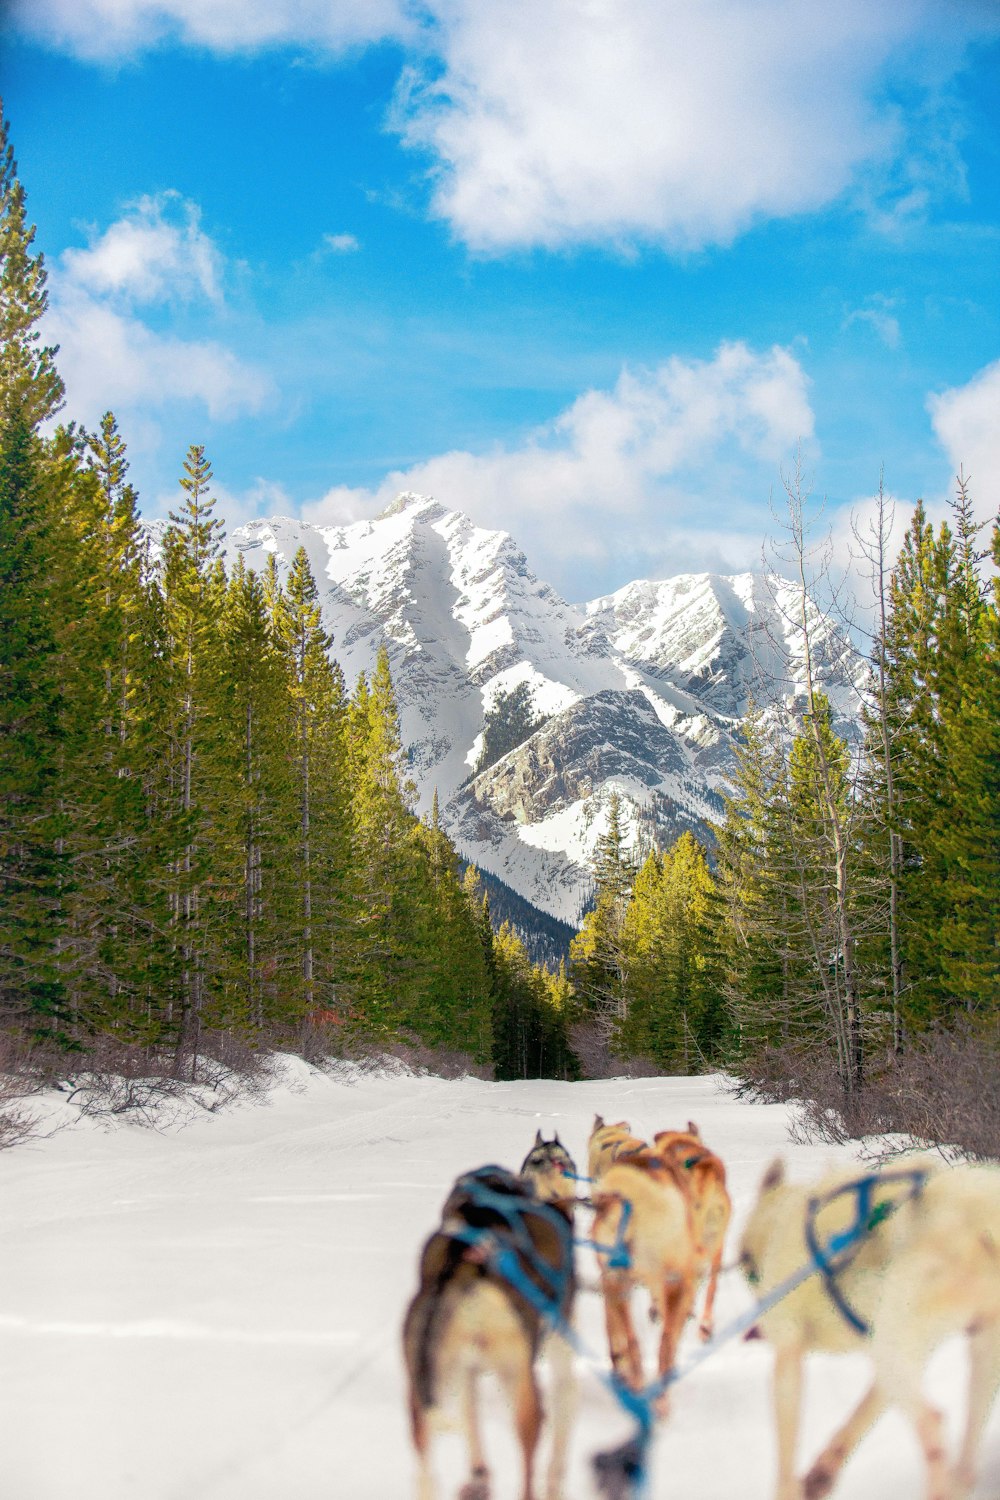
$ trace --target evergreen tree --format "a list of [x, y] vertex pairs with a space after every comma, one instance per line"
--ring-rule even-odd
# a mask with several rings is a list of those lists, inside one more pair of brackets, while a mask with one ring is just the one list
[[627, 846], [619, 794], [615, 793], [610, 797], [607, 830], [599, 839], [595, 851], [594, 875], [595, 885], [594, 902], [570, 948], [572, 984], [584, 1008], [597, 1022], [604, 1040], [612, 1046], [627, 1013], [627, 994], [630, 957], [625, 940], [624, 921], [635, 875], [635, 864]]
[[535, 713], [531, 683], [522, 681], [509, 691], [499, 690], [484, 720], [481, 751], [473, 774], [477, 775], [494, 764], [513, 749], [520, 745], [538, 728], [541, 721]]
[[317, 1007], [335, 1009], [337, 964], [346, 946], [350, 896], [350, 827], [344, 687], [340, 668], [328, 657], [332, 641], [323, 627], [318, 594], [304, 547], [297, 550], [283, 591], [271, 557], [263, 583], [279, 644], [285, 656], [291, 706], [291, 767], [296, 799], [296, 829], [287, 868], [288, 888], [285, 936], [301, 979], [301, 1001], [307, 1015]]
[[66, 870], [55, 845], [63, 710], [51, 589], [55, 574], [53, 524], [41, 483], [38, 451], [23, 411], [9, 407], [0, 414], [0, 765], [0, 1000], [6, 1018], [56, 1016], [63, 991], [56, 958], [63, 924], [62, 887]]
[[257, 1027], [292, 1010], [290, 989], [296, 982], [284, 963], [284, 882], [293, 854], [297, 824], [293, 777], [287, 751], [293, 723], [284, 659], [273, 634], [262, 580], [246, 570], [242, 556], [227, 586], [219, 622], [219, 703], [225, 705], [214, 748], [211, 830], [212, 924], [218, 930], [219, 970], [213, 986], [216, 998], [212, 1013], [217, 1024]]
[[11, 419], [16, 414], [30, 433], [61, 407], [65, 389], [53, 363], [57, 348], [42, 345], [38, 326], [47, 306], [46, 275], [43, 255], [31, 253], [36, 227], [27, 225], [24, 190], [19, 180], [8, 127], [0, 100], [0, 404]]
[[169, 657], [170, 707], [161, 731], [165, 740], [166, 798], [173, 846], [168, 879], [173, 956], [168, 1013], [181, 1047], [196, 1048], [211, 966], [206, 884], [210, 874], [209, 836], [213, 753], [218, 722], [217, 630], [225, 586], [219, 554], [222, 525], [213, 515], [215, 501], [210, 492], [211, 470], [201, 446], [191, 445], [179, 481], [185, 496], [164, 537], [163, 588]]
[[718, 1058], [726, 1027], [718, 940], [714, 881], [708, 867], [706, 851], [690, 833], [683, 834], [666, 854], [650, 853], [637, 877], [624, 921], [625, 944], [630, 955], [627, 1013], [620, 1030], [620, 1051], [647, 1055], [671, 1073], [696, 1073]]

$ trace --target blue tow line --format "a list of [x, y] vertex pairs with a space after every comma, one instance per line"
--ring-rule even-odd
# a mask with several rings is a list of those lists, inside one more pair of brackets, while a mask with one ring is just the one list
[[[498, 1210], [540, 1278], [554, 1288], [549, 1297], [526, 1274], [516, 1249], [501, 1242], [492, 1230], [471, 1228], [452, 1236], [471, 1244], [486, 1244], [488, 1262], [588, 1364], [638, 1426], [633, 1438], [612, 1453], [594, 1458], [597, 1469], [619, 1467], [639, 1500], [648, 1493], [648, 1452], [655, 1426], [655, 1402], [673, 1385], [684, 1379], [726, 1344], [748, 1332], [760, 1318], [816, 1273], [820, 1274], [838, 1310], [855, 1330], [866, 1335], [871, 1329], [848, 1304], [835, 1279], [845, 1269], [868, 1234], [906, 1202], [919, 1195], [926, 1181], [926, 1171], [914, 1169], [865, 1176], [844, 1184], [825, 1195], [809, 1199], [806, 1223], [806, 1240], [811, 1258], [733, 1321], [678, 1368], [673, 1368], [640, 1391], [633, 1390], [613, 1371], [604, 1371], [560, 1311], [568, 1277], [539, 1261], [523, 1225], [523, 1211], [512, 1211], [511, 1200], [488, 1190], [471, 1175], [465, 1184], [483, 1205]], [[816, 1233], [816, 1218], [823, 1208], [845, 1194], [854, 1194], [855, 1211], [851, 1223], [821, 1246]], [[618, 1236], [611, 1250], [592, 1241], [575, 1241], [612, 1257], [624, 1251], [624, 1231], [632, 1206], [624, 1199]], [[895, 1182], [908, 1183], [908, 1191], [898, 1202], [873, 1205], [875, 1189]], [[530, 1213], [549, 1205], [532, 1205]], [[579, 1181], [590, 1180], [566, 1173]]]

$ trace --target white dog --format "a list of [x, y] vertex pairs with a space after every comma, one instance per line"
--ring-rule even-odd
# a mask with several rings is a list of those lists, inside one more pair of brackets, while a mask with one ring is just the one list
[[[959, 1500], [974, 1487], [976, 1451], [1000, 1381], [1000, 1169], [990, 1166], [945, 1167], [923, 1158], [883, 1172], [860, 1211], [867, 1230], [832, 1264], [829, 1278], [815, 1273], [760, 1318], [758, 1331], [774, 1345], [779, 1500], [819, 1500], [831, 1490], [846, 1460], [885, 1407], [897, 1406], [913, 1421], [927, 1464], [929, 1500]], [[763, 1296], [810, 1259], [809, 1232], [821, 1249], [850, 1227], [860, 1212], [858, 1193], [851, 1184], [868, 1175], [858, 1169], [834, 1174], [807, 1188], [787, 1183], [779, 1160], [769, 1169], [743, 1236], [740, 1259], [756, 1294]], [[874, 1361], [874, 1380], [866, 1395], [800, 1482], [794, 1476], [794, 1454], [799, 1421], [802, 1360], [808, 1350], [853, 1351], [866, 1348]], [[968, 1420], [956, 1466], [949, 1464], [940, 1416], [922, 1394], [922, 1376], [929, 1357], [942, 1340], [958, 1331], [968, 1335], [970, 1360]]]

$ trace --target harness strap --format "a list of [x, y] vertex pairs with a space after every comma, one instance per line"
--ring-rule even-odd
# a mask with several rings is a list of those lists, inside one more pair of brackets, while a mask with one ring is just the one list
[[[881, 1223], [899, 1208], [919, 1195], [925, 1185], [927, 1174], [923, 1169], [902, 1169], [881, 1174], [872, 1174], [843, 1185], [820, 1197], [809, 1199], [805, 1228], [806, 1242], [815, 1267], [822, 1277], [827, 1292], [839, 1312], [849, 1326], [862, 1336], [871, 1335], [871, 1325], [851, 1306], [838, 1281], [838, 1276], [853, 1262], [865, 1238]], [[817, 1232], [817, 1218], [822, 1209], [848, 1192], [854, 1194], [854, 1217], [845, 1230], [833, 1235], [824, 1245], [820, 1243]], [[907, 1185], [907, 1191], [896, 1201], [885, 1201], [872, 1206], [876, 1189], [899, 1182]]]
[[574, 1239], [574, 1244], [579, 1247], [591, 1249], [600, 1256], [607, 1256], [607, 1266], [609, 1270], [630, 1268], [632, 1263], [631, 1254], [626, 1242], [626, 1235], [632, 1212], [632, 1203], [626, 1198], [621, 1198], [621, 1210], [615, 1241], [610, 1247], [599, 1243], [592, 1239]]

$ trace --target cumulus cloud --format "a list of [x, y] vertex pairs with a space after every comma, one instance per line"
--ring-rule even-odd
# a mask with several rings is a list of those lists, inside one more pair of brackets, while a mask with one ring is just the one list
[[[112, 60], [171, 40], [227, 54], [293, 46], [319, 56], [393, 39], [409, 52], [391, 117], [404, 143], [430, 154], [433, 209], [469, 247], [491, 254], [529, 247], [651, 244], [682, 252], [728, 242], [758, 220], [816, 210], [856, 184], [874, 221], [895, 226], [922, 212], [943, 177], [962, 176], [961, 159], [937, 146], [948, 134], [933, 127], [943, 82], [958, 70], [968, 40], [1000, 33], [996, 7], [976, 0], [843, 0], [827, 5], [775, 0], [451, 0], [13, 0], [13, 22], [30, 36], [84, 57]], [[912, 135], [883, 85], [912, 85], [924, 103]]]
[[881, 6], [858, 0], [822, 6], [791, 0], [708, 0], [694, 6], [686, 0], [532, 0], [492, 0], [489, 5], [443, 0], [438, 5], [441, 62], [409, 70], [399, 90], [397, 124], [407, 144], [427, 149], [436, 159], [434, 209], [468, 245], [485, 252], [606, 242], [655, 243], [680, 252], [729, 242], [757, 219], [813, 210], [836, 199], [864, 165], [889, 162], [905, 140], [902, 121], [877, 95], [890, 58], [904, 77], [915, 61], [909, 50], [943, 19], [943, 8], [927, 0], [900, 0]]
[[390, 474], [371, 491], [340, 486], [304, 509], [304, 519], [341, 525], [383, 507], [403, 489], [426, 493], [493, 526], [499, 516], [551, 577], [564, 576], [570, 563], [618, 556], [624, 565], [673, 571], [695, 566], [746, 565], [759, 550], [759, 529], [755, 531], [752, 553], [745, 546], [752, 529], [741, 532], [739, 511], [761, 464], [771, 472], [799, 441], [810, 441], [814, 425], [805, 372], [791, 352], [779, 347], [757, 353], [740, 341], [722, 344], [711, 361], [673, 357], [648, 370], [624, 370], [613, 389], [584, 392], [549, 425], [530, 433], [520, 446], [497, 446], [487, 452], [452, 451]]
[[86, 59], [113, 61], [172, 40], [225, 53], [250, 53], [271, 47], [291, 46], [337, 53], [354, 46], [392, 38], [405, 39], [415, 31], [406, 0], [11, 0], [11, 18], [19, 30], [36, 39]]
[[89, 247], [67, 249], [62, 256], [63, 273], [74, 286], [97, 295], [115, 294], [136, 302], [153, 302], [177, 298], [185, 300], [200, 295], [213, 301], [221, 300], [222, 257], [211, 239], [200, 228], [200, 209], [175, 191], [143, 197], [101, 235], [94, 233]]
[[948, 456], [954, 475], [962, 468], [970, 483], [970, 491], [977, 514], [982, 520], [990, 520], [1000, 514], [1000, 359], [978, 372], [967, 384], [930, 395], [927, 402], [934, 430]]
[[142, 199], [102, 233], [93, 232], [88, 247], [66, 249], [51, 276], [47, 332], [60, 346], [59, 365], [75, 411], [90, 423], [105, 409], [149, 412], [173, 401], [194, 401], [204, 406], [213, 419], [226, 419], [259, 409], [273, 392], [269, 376], [213, 339], [190, 340], [156, 330], [135, 308], [198, 299], [217, 306], [222, 302], [223, 256], [201, 228], [199, 209], [175, 193]]

